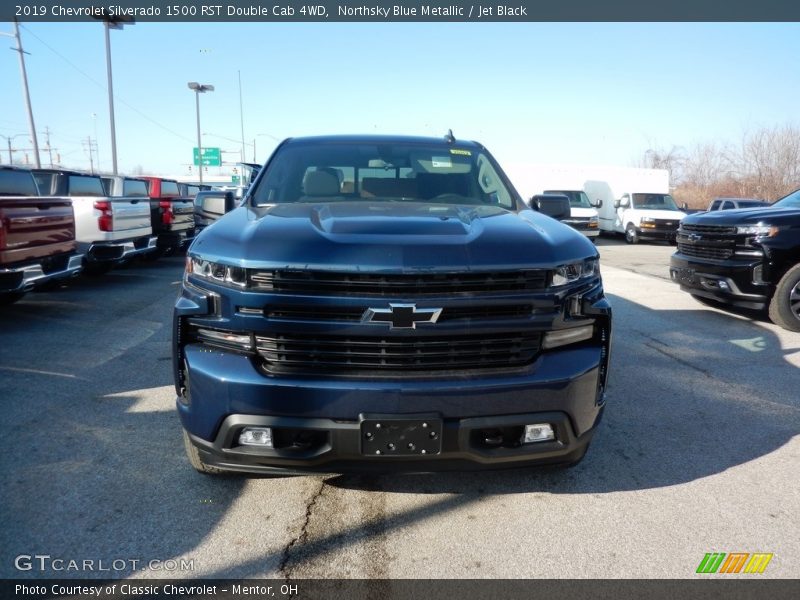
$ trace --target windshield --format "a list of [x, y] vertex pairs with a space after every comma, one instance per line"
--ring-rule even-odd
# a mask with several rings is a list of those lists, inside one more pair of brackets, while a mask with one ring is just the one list
[[776, 202], [772, 205], [773, 207], [786, 208], [800, 208], [800, 189], [795, 191]]
[[556, 190], [546, 190], [544, 194], [560, 194], [568, 197], [572, 208], [593, 208], [588, 197], [584, 191]]
[[677, 211], [679, 210], [674, 200], [671, 195], [666, 194], [636, 193], [632, 195], [632, 208], [647, 209], [672, 210]]
[[253, 204], [258, 205], [303, 202], [389, 201], [418, 202], [438, 204], [479, 205], [498, 206], [510, 210], [516, 208], [516, 192], [506, 185], [494, 160], [483, 151], [450, 146], [419, 143], [364, 143], [330, 142], [308, 143], [287, 144], [278, 150], [253, 193]]

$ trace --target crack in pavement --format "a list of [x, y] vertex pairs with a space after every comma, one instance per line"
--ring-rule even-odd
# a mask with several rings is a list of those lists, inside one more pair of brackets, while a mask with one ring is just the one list
[[307, 540], [308, 534], [308, 529], [314, 508], [318, 501], [324, 493], [326, 486], [326, 480], [322, 479], [319, 487], [310, 499], [306, 507], [306, 511], [304, 521], [297, 536], [290, 541], [284, 549], [278, 569], [278, 573], [282, 574], [287, 583], [290, 579], [290, 569], [288, 565], [293, 548], [298, 544], [302, 544]]

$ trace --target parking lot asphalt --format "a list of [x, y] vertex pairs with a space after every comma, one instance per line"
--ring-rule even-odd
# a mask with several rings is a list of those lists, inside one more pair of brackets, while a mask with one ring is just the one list
[[[125, 267], [98, 278], [80, 278], [67, 287], [32, 294], [0, 313], [1, 474], [3, 479], [0, 566], [1, 577], [383, 577], [396, 578], [571, 577], [691, 578], [706, 552], [766, 552], [775, 554], [762, 577], [800, 577], [800, 489], [797, 476], [800, 452], [800, 334], [783, 331], [767, 321], [703, 306], [669, 282], [665, 262], [673, 249], [666, 245], [629, 245], [604, 238], [598, 244], [607, 291], [615, 312], [610, 382], [605, 416], [584, 462], [569, 471], [527, 470], [427, 475], [320, 475], [288, 478], [210, 477], [193, 472], [184, 458], [170, 372], [171, 309], [181, 279], [181, 257]], [[16, 569], [16, 556], [38, 554], [66, 560], [95, 560], [92, 570]], [[187, 560], [186, 570], [166, 573], [148, 561]]]

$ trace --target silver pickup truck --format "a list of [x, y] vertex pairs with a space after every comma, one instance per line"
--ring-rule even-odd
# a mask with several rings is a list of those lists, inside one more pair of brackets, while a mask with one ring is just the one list
[[120, 262], [137, 255], [155, 251], [156, 239], [152, 234], [149, 202], [148, 198], [133, 194], [125, 197], [114, 197], [107, 194], [100, 176], [64, 170], [34, 169], [33, 173], [42, 195], [65, 196], [71, 199], [75, 217], [78, 251], [84, 255], [85, 265], [89, 271], [101, 272]]

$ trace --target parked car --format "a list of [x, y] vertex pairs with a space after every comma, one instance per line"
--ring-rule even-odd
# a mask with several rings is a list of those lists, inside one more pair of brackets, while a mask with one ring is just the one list
[[457, 141], [450, 135], [444, 139], [385, 136], [335, 136], [290, 139], [279, 145], [239, 206], [200, 233], [189, 248], [186, 272], [174, 313], [173, 361], [178, 412], [183, 426], [185, 446], [191, 464], [201, 472], [240, 471], [254, 473], [363, 470], [392, 471], [495, 468], [537, 464], [573, 464], [583, 457], [604, 408], [612, 311], [604, 295], [595, 246], [576, 230], [529, 209], [487, 150], [478, 143]]
[[767, 309], [771, 320], [785, 329], [800, 332], [800, 189], [771, 205], [764, 207], [734, 210], [719, 210], [691, 215], [684, 219], [678, 234], [678, 249], [671, 257], [670, 271], [673, 281], [679, 283], [682, 290], [702, 299], [755, 310]]
[[595, 242], [599, 234], [599, 217], [597, 209], [603, 201], [598, 201], [596, 204], [592, 204], [587, 195], [583, 190], [545, 190], [544, 194], [562, 194], [568, 197], [570, 205], [570, 216], [562, 221], [585, 235]]
[[194, 238], [194, 210], [192, 198], [181, 196], [179, 184], [176, 180], [165, 179], [158, 177], [143, 177], [148, 183], [148, 189], [153, 232], [157, 237], [157, 246], [160, 252], [172, 252], [188, 244]]
[[709, 205], [708, 211], [724, 210], [728, 210], [744, 208], [757, 208], [769, 206], [769, 203], [762, 200], [755, 199], [735, 198], [716, 198]]
[[72, 277], [81, 271], [82, 256], [76, 252], [75, 225], [72, 204], [69, 198], [42, 198], [30, 170], [0, 165], [0, 305], [13, 303], [23, 297], [26, 292], [52, 281]]
[[232, 191], [211, 190], [198, 192], [194, 200], [194, 215], [196, 232], [198, 233], [235, 208], [238, 202]]
[[92, 273], [103, 273], [114, 265], [138, 255], [153, 252], [155, 243], [150, 222], [149, 204], [138, 196], [113, 197], [107, 194], [100, 176], [80, 172], [55, 169], [33, 169], [33, 174], [43, 195], [70, 197], [75, 215], [76, 237], [79, 253], [83, 254], [85, 271]]

